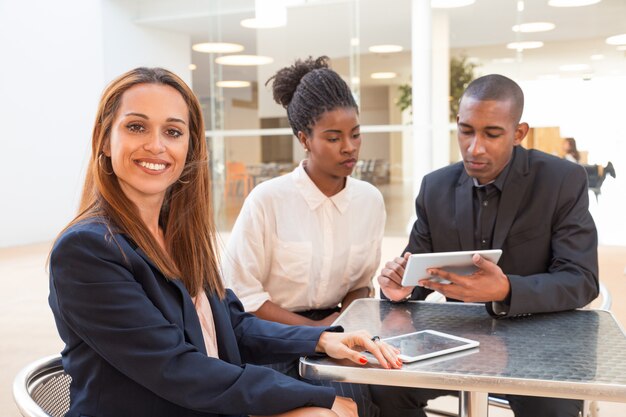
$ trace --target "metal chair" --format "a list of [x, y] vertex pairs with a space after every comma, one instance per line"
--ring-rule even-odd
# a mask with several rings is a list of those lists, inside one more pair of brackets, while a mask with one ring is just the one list
[[71, 381], [71, 376], [65, 373], [61, 361], [61, 355], [54, 355], [37, 360], [29, 364], [18, 373], [13, 382], [13, 396], [20, 413], [25, 417], [63, 417], [69, 409], [70, 403], [70, 396], [69, 389]]

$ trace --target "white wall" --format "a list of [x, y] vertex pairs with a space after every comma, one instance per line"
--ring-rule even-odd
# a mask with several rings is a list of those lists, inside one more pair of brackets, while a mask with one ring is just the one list
[[0, 248], [53, 239], [75, 213], [80, 195], [86, 162], [90, 147], [90, 136], [99, 96], [107, 81], [124, 71], [138, 65], [159, 65], [176, 71], [185, 79], [189, 79], [190, 47], [188, 38], [182, 35], [137, 27], [132, 22], [133, 12], [120, 2], [107, 0], [40, 0], [16, 1], [0, 0], [0, 119], [0, 156]]
[[85, 157], [89, 147], [89, 138], [99, 93], [102, 87], [103, 73], [102, 39], [100, 2], [75, 0], [33, 0], [29, 1], [0, 1], [0, 126], [0, 153], [2, 161], [0, 165], [0, 247], [23, 244], [52, 239], [71, 218], [75, 210], [81, 187]]

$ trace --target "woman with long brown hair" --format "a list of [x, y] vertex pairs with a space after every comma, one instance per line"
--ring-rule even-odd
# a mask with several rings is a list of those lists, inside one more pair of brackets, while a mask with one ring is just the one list
[[384, 367], [398, 367], [396, 352], [382, 342], [374, 343], [365, 332], [341, 333], [335, 328], [299, 327], [266, 322], [244, 312], [239, 300], [222, 283], [217, 259], [204, 128], [199, 103], [187, 85], [173, 73], [159, 68], [138, 68], [121, 75], [106, 88], [99, 105], [92, 140], [92, 150], [78, 216], [61, 232], [50, 255], [50, 303], [61, 338], [66, 345], [62, 353], [64, 369], [72, 376], [70, 411], [65, 416], [205, 416], [262, 414], [354, 416], [356, 408], [351, 400], [336, 396], [333, 389], [314, 386], [287, 377], [268, 368], [254, 365], [289, 360], [300, 355], [318, 352], [364, 364], [365, 358], [358, 350], [369, 349]]

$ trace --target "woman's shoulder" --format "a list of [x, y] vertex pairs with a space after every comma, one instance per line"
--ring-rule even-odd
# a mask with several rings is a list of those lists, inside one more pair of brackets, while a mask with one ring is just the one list
[[52, 253], [53, 256], [57, 252], [66, 250], [70, 248], [79, 247], [84, 249], [89, 248], [93, 250], [97, 247], [107, 248], [111, 246], [119, 247], [119, 235], [107, 220], [101, 217], [94, 217], [86, 219], [80, 220], [65, 229], [56, 240], [53, 246]]
[[275, 177], [260, 183], [254, 187], [246, 199], [257, 200], [272, 199], [278, 197], [284, 197], [285, 193], [294, 188], [294, 182], [291, 174], [287, 174], [281, 176]]

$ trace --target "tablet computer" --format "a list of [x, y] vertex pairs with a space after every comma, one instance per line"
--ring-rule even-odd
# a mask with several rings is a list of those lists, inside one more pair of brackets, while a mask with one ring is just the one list
[[479, 346], [479, 342], [474, 340], [464, 338], [433, 330], [423, 330], [398, 336], [382, 339], [388, 344], [395, 347], [400, 350], [399, 358], [404, 362], [413, 362], [464, 350], [474, 348]]
[[410, 255], [405, 270], [402, 281], [402, 286], [417, 286], [419, 280], [430, 278], [442, 283], [449, 283], [449, 281], [431, 275], [426, 271], [431, 268], [438, 268], [461, 275], [470, 275], [477, 270], [472, 261], [472, 257], [476, 253], [493, 262], [497, 263], [502, 253], [501, 249], [467, 251], [447, 252], [423, 253]]

